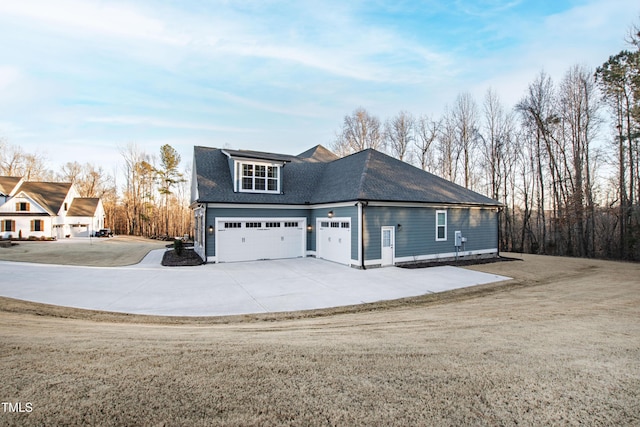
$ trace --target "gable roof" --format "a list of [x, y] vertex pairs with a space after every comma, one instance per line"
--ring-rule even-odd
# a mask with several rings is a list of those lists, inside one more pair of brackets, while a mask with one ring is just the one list
[[72, 183], [37, 182], [36, 182], [26, 182], [21, 185], [16, 193], [22, 192], [31, 198], [46, 210], [50, 215], [57, 215], [72, 186]]
[[94, 216], [101, 198], [74, 198], [68, 211], [66, 216], [81, 217], [90, 217]]
[[[369, 149], [341, 158], [319, 145], [296, 156], [279, 155], [288, 159], [282, 170], [283, 194], [234, 193], [232, 179], [226, 155], [219, 149], [204, 147], [194, 147], [194, 168], [199, 202], [277, 204], [320, 204], [362, 200], [371, 201], [456, 204], [498, 206], [498, 202], [375, 150]], [[251, 152], [257, 155], [270, 153]]]
[[9, 196], [15, 188], [21, 181], [23, 177], [0, 176], [0, 195], [5, 196]]

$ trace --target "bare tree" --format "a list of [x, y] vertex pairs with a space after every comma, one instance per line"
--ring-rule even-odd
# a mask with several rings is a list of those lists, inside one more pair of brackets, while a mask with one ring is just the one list
[[441, 128], [441, 120], [436, 121], [427, 116], [421, 116], [417, 121], [415, 127], [416, 138], [414, 140], [414, 145], [415, 157], [417, 158], [422, 170], [434, 170], [434, 143], [437, 139]]
[[386, 121], [384, 135], [386, 141], [386, 145], [392, 156], [404, 161], [408, 161], [407, 156], [409, 153], [409, 148], [414, 140], [414, 127], [415, 121], [412, 115], [405, 111], [401, 111], [398, 115]]
[[384, 150], [384, 143], [380, 121], [377, 117], [370, 115], [364, 108], [360, 107], [351, 114], [344, 117], [343, 127], [339, 132], [332, 146], [333, 151], [337, 154], [343, 156], [370, 148], [380, 150]]
[[461, 93], [457, 98], [452, 111], [452, 115], [456, 130], [457, 156], [457, 160], [462, 163], [462, 168], [464, 176], [464, 184], [465, 188], [473, 188], [473, 167], [472, 163], [475, 146], [477, 125], [477, 106], [473, 98], [470, 93]]

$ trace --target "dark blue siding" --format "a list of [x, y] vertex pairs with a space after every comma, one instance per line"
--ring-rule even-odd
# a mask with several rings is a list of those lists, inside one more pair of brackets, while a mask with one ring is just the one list
[[[395, 226], [395, 257], [417, 257], [423, 255], [431, 255], [455, 252], [454, 235], [456, 231], [461, 231], [463, 236], [467, 238], [464, 251], [473, 251], [497, 248], [497, 213], [493, 209], [447, 208], [447, 209], [429, 208], [366, 207], [365, 212], [365, 252], [367, 260], [376, 260], [381, 258], [381, 226]], [[447, 241], [436, 241], [436, 214], [437, 210], [445, 210], [447, 214]]]

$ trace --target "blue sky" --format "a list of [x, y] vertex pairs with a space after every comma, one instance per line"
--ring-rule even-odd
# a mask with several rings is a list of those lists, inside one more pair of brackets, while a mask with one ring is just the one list
[[112, 172], [121, 159], [120, 150], [132, 142], [149, 154], [157, 154], [161, 145], [168, 143], [178, 150], [184, 161], [191, 162], [193, 145], [261, 150], [297, 154], [319, 143], [329, 147], [346, 114], [361, 106], [384, 121], [402, 110], [436, 117], [463, 92], [470, 92], [480, 104], [487, 89], [493, 88], [509, 108], [522, 97], [527, 86], [542, 69], [558, 81], [571, 65], [581, 64], [594, 68], [626, 46], [623, 40], [630, 26], [640, 20], [640, 4], [635, 0], [517, 1], [486, 0], [476, 1], [214, 1], [141, 0], [121, 1], [70, 0], [0, 1], [0, 139], [46, 156], [53, 171], [66, 161], [93, 162]]

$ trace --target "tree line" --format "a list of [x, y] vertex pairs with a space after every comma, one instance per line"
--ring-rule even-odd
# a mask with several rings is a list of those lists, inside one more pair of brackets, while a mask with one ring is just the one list
[[557, 83], [542, 70], [532, 82], [513, 109], [505, 107], [494, 89], [489, 89], [479, 104], [470, 93], [461, 93], [440, 117], [412, 114], [404, 110], [384, 122], [363, 108], [358, 108], [345, 117], [331, 148], [342, 156], [368, 148], [376, 149], [499, 201], [503, 205], [500, 217], [500, 250], [543, 254], [640, 260], [640, 153], [638, 141], [640, 137], [640, 28], [634, 27], [629, 33], [628, 41], [631, 48], [614, 55], [594, 71], [579, 65], [572, 66]]
[[57, 172], [46, 168], [46, 158], [39, 154], [26, 153], [22, 148], [0, 140], [0, 175], [22, 177], [27, 181], [64, 182], [74, 183], [81, 197], [98, 197], [102, 199], [105, 211], [105, 226], [111, 228], [114, 233], [152, 237], [174, 237], [190, 233], [189, 184], [184, 177], [188, 175], [188, 169], [180, 171], [181, 157], [171, 145], [161, 145], [158, 157], [145, 153], [133, 143], [121, 150], [124, 166], [124, 182], [119, 189], [116, 174], [110, 174], [101, 167], [91, 163], [67, 162]]

